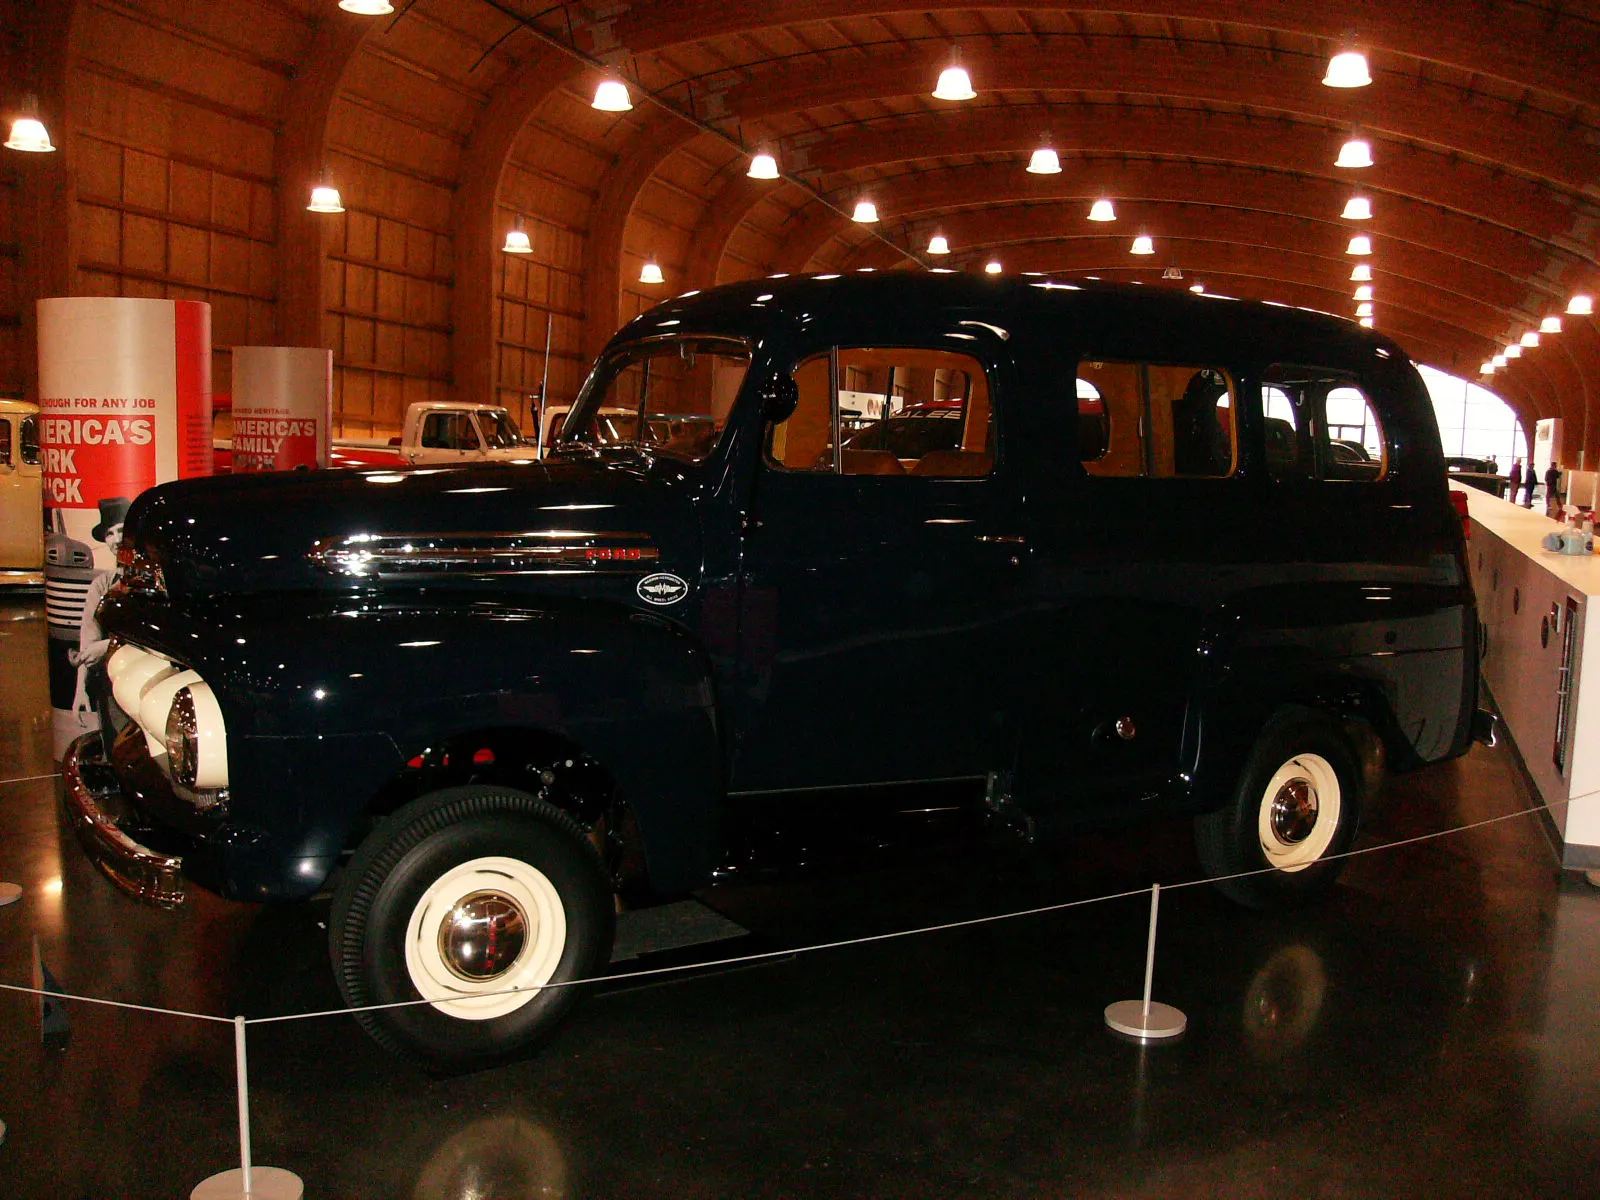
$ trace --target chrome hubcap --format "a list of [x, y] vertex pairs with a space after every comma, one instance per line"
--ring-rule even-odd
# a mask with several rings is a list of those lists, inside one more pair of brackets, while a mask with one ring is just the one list
[[528, 923], [525, 911], [516, 900], [502, 893], [481, 890], [465, 897], [450, 910], [440, 927], [438, 939], [439, 954], [449, 971], [463, 980], [475, 983], [493, 979], [506, 973], [517, 961], [527, 941]]
[[1304, 841], [1315, 827], [1318, 813], [1318, 801], [1316, 793], [1309, 780], [1302, 778], [1293, 778], [1284, 783], [1274, 796], [1271, 807], [1271, 828], [1274, 836], [1282, 845], [1291, 846]]

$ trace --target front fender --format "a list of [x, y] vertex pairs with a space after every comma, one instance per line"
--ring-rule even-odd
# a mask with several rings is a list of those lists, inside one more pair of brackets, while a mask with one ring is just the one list
[[[268, 602], [232, 601], [190, 618], [130, 621], [141, 644], [181, 659], [199, 671], [217, 694], [228, 732], [233, 819], [264, 827], [301, 862], [328, 862], [404, 759], [462, 733], [490, 727], [539, 729], [575, 742], [610, 771], [638, 821], [652, 885], [663, 891], [682, 891], [706, 880], [720, 850], [723, 756], [708, 662], [696, 639], [683, 627], [662, 617], [604, 603], [554, 600], [547, 605], [514, 605], [417, 594], [363, 602], [315, 597], [277, 597]], [[385, 745], [394, 749], [346, 762], [336, 749], [339, 744]]]

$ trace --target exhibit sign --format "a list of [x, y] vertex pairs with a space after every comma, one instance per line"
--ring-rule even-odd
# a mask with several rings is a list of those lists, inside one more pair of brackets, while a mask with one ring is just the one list
[[328, 466], [331, 446], [332, 352], [326, 349], [297, 347], [241, 346], [233, 349], [233, 472], [240, 473], [305, 469]]
[[137, 494], [161, 482], [211, 473], [211, 364], [210, 305], [201, 302], [109, 297], [70, 297], [38, 300], [40, 445], [46, 529], [45, 569], [50, 685], [56, 756], [61, 756], [74, 736], [97, 727], [97, 692], [105, 694], [104, 663], [108, 646], [95, 619], [95, 610], [113, 580], [126, 512]]

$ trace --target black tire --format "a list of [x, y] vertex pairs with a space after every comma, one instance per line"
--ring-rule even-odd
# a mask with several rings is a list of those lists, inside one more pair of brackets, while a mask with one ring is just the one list
[[1197, 818], [1195, 828], [1199, 858], [1208, 877], [1244, 875], [1216, 883], [1218, 890], [1239, 904], [1255, 909], [1293, 908], [1318, 900], [1330, 890], [1342, 866], [1342, 859], [1332, 858], [1350, 849], [1360, 823], [1362, 773], [1349, 742], [1332, 722], [1309, 711], [1282, 714], [1264, 729], [1249, 754], [1232, 797], [1222, 808]]
[[[567, 814], [536, 797], [507, 788], [468, 785], [421, 796], [386, 819], [359, 848], [335, 891], [329, 921], [331, 957], [341, 996], [352, 1007], [458, 996], [452, 1008], [473, 1010], [471, 1019], [426, 1003], [354, 1015], [373, 1039], [396, 1054], [438, 1071], [475, 1069], [520, 1057], [534, 1047], [576, 1001], [581, 988], [544, 986], [592, 977], [608, 963], [614, 930], [614, 899], [599, 856], [579, 825]], [[444, 939], [445, 917], [467, 898], [495, 917], [487, 942]], [[474, 979], [460, 973], [475, 955], [484, 966]], [[526, 987], [530, 997], [481, 994]]]

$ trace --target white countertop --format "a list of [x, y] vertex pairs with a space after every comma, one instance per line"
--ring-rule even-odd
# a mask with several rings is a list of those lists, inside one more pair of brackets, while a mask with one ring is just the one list
[[1574, 590], [1589, 597], [1600, 596], [1600, 554], [1568, 555], [1544, 549], [1540, 544], [1543, 537], [1562, 528], [1562, 523], [1545, 517], [1542, 507], [1529, 509], [1464, 485], [1451, 483], [1451, 488], [1467, 494], [1470, 516], [1474, 522], [1539, 564]]

